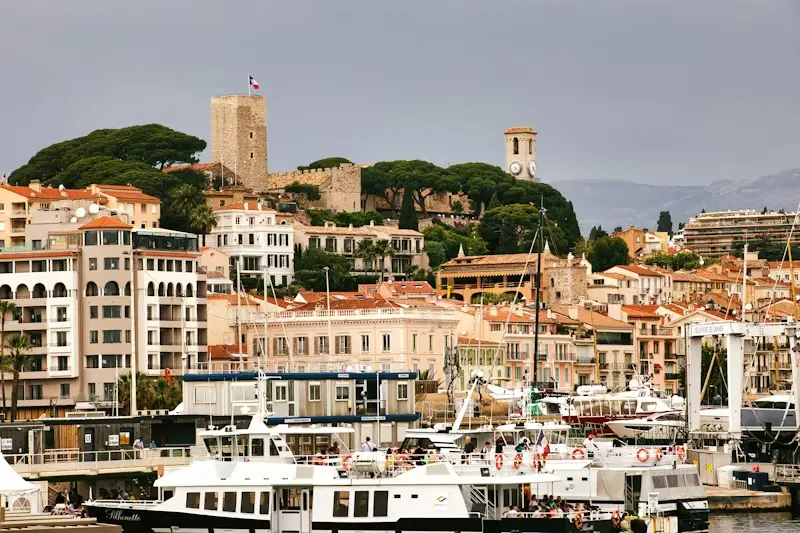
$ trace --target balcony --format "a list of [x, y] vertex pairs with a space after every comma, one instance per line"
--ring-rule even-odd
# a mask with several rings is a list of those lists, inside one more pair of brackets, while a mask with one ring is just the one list
[[678, 373], [670, 372], [666, 372], [664, 376], [665, 380], [670, 381], [676, 381], [680, 379], [680, 374]]
[[595, 365], [596, 363], [596, 358], [592, 357], [578, 356], [575, 360], [575, 364], [580, 365]]
[[674, 328], [656, 327], [652, 327], [650, 328], [641, 328], [637, 330], [637, 335], [640, 337], [675, 337], [675, 332]]
[[9, 232], [13, 235], [24, 235], [26, 231], [26, 227], [24, 226], [12, 226]]

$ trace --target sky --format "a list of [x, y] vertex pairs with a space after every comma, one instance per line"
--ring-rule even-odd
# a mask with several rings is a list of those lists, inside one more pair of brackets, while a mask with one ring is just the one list
[[656, 184], [702, 184], [719, 179], [756, 177], [800, 166], [800, 3], [795, 0], [551, 0], [288, 0], [284, 1], [154, 0], [1, 0], [0, 17], [0, 174], [12, 172], [44, 146], [99, 129], [157, 122], [210, 141], [209, 99], [216, 95], [246, 92], [248, 72], [258, 80], [268, 103], [269, 171], [286, 171], [324, 157], [343, 156], [360, 163], [399, 159], [423, 159], [442, 165], [473, 161], [504, 165], [504, 129], [528, 124], [537, 130], [537, 167], [542, 180], [617, 179]]

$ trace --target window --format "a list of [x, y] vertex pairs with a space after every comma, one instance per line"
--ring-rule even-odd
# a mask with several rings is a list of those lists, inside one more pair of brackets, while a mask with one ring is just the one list
[[119, 245], [119, 231], [102, 231], [103, 243], [105, 245]]
[[67, 332], [65, 331], [58, 331], [60, 332], [56, 332], [56, 346], [61, 347], [66, 347], [68, 344]]
[[518, 155], [519, 153], [519, 141], [517, 137], [513, 138], [513, 153], [514, 155]]
[[309, 383], [308, 390], [309, 390], [308, 397], [309, 401], [315, 401], [313, 402], [321, 401], [321, 387], [320, 383], [316, 382], [311, 382], [313, 383]]
[[200, 493], [196, 492], [189, 492], [186, 496], [186, 507], [192, 509], [200, 509]]
[[86, 367], [89, 368], [98, 368], [98, 355], [87, 355], [86, 358]]
[[195, 397], [195, 403], [216, 403], [216, 389], [212, 386], [205, 386], [201, 387], [197, 387], [194, 389]]
[[295, 339], [295, 351], [297, 355], [308, 355], [308, 337], [299, 337]]
[[207, 492], [203, 495], [205, 496], [204, 501], [204, 510], [218, 510], [218, 493], [214, 492]]
[[118, 270], [119, 268], [119, 258], [105, 258], [104, 261], [104, 269], [107, 270]]
[[253, 514], [255, 511], [255, 492], [243, 492], [240, 505], [240, 512], [242, 513]]
[[268, 515], [270, 506], [270, 492], [261, 492], [259, 500], [259, 513], [263, 515]]
[[288, 340], [284, 337], [279, 337], [274, 339], [275, 345], [275, 351], [277, 355], [287, 355], [289, 351], [288, 346]]
[[412, 334], [412, 352], [417, 352], [417, 334]]
[[254, 153], [252, 152], [250, 152], [250, 159], [253, 159], [254, 157]]
[[62, 384], [60, 384], [60, 398], [62, 399], [66, 399], [70, 397], [70, 384], [66, 383]]
[[223, 495], [222, 507], [222, 511], [227, 512], [236, 512], [236, 506], [237, 492], [224, 492]]
[[104, 296], [119, 296], [120, 294], [119, 285], [114, 281], [110, 281], [105, 284], [103, 292]]
[[408, 400], [408, 383], [404, 382], [398, 382], [397, 387], [397, 401], [403, 401]]
[[336, 354], [351, 354], [350, 339], [350, 335], [342, 335], [336, 337]]
[[502, 325], [498, 323], [493, 323], [491, 324], [490, 325], [490, 331], [501, 331], [502, 327]]
[[43, 398], [42, 385], [40, 384], [31, 384], [29, 388], [29, 400], [40, 400]]
[[103, 343], [121, 343], [121, 330], [103, 330]]
[[280, 383], [276, 384], [275, 391], [275, 401], [280, 402], [287, 402], [288, 384], [284, 383]]
[[362, 353], [369, 353], [370, 351], [370, 336], [367, 334], [362, 334], [361, 337], [361, 349]]
[[349, 505], [350, 495], [349, 491], [335, 491], [334, 494], [333, 517], [338, 517], [342, 517], [340, 518], [348, 517], [349, 513]]
[[378, 517], [384, 517], [388, 516], [388, 491], [375, 491], [374, 495], [373, 510], [373, 516]]
[[95, 258], [89, 258], [89, 270], [97, 270], [97, 259]]
[[389, 352], [391, 349], [391, 340], [390, 334], [386, 333], [382, 333], [382, 350], [385, 352]]
[[317, 354], [329, 354], [329, 340], [327, 336], [319, 336], [315, 338], [315, 346], [316, 350], [315, 350]]
[[348, 384], [336, 384], [335, 389], [336, 401], [348, 401], [350, 397], [350, 389]]
[[356, 491], [355, 496], [354, 517], [367, 517], [369, 512], [369, 491]]
[[120, 318], [120, 313], [121, 309], [120, 306], [102, 306], [103, 312], [103, 318]]
[[89, 231], [84, 234], [84, 246], [94, 246], [98, 244], [98, 231]]

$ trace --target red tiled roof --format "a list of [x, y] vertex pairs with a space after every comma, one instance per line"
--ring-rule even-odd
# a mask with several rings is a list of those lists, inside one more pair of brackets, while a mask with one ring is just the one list
[[397, 293], [435, 293], [435, 289], [426, 281], [405, 281], [401, 282], [386, 282], [386, 284], [392, 292]]
[[687, 308], [679, 304], [674, 303], [667, 304], [660, 306], [674, 313], [682, 315], [687, 312]]
[[628, 318], [660, 318], [660, 315], [656, 314], [657, 309], [661, 306], [657, 305], [623, 305], [622, 310], [627, 314]]
[[611, 268], [618, 268], [623, 269], [641, 276], [660, 277], [662, 276], [658, 273], [643, 267], [636, 265], [620, 265]]
[[238, 360], [240, 359], [233, 354], [247, 354], [245, 343], [240, 345], [208, 345], [208, 355], [211, 360]]
[[733, 315], [720, 312], [720, 311], [708, 309], [703, 309], [703, 312], [720, 319], [723, 320], [731, 320], [733, 319]]
[[284, 308], [288, 308], [293, 305], [293, 303], [283, 298], [267, 297], [266, 300], [268, 303]]
[[145, 203], [162, 203], [158, 198], [139, 192], [117, 191], [104, 189], [100, 189], [102, 193], [117, 199], [118, 200], [139, 201]]
[[88, 229], [131, 229], [133, 226], [129, 224], [125, 223], [118, 219], [110, 216], [104, 216], [87, 223], [80, 227], [81, 230]]
[[[258, 211], [258, 202], [238, 202], [222, 206], [214, 207], [214, 212], [221, 211], [245, 210], [252, 211]], [[263, 205], [261, 211], [274, 211], [268, 207], [265, 210]], [[247, 203], [247, 207], [245, 207], [245, 203]]]
[[27, 199], [40, 200], [56, 200], [99, 199], [99, 195], [90, 192], [85, 190], [77, 189], [65, 189], [62, 191], [57, 188], [49, 187], [42, 187], [39, 192], [27, 186], [17, 186], [5, 185], [1, 187], [19, 195], [26, 197]]
[[514, 127], [510, 128], [505, 131], [506, 134], [525, 133], [536, 133], [531, 126], [525, 126], [523, 127]]
[[[598, 329], [609, 328], [632, 330], [633, 325], [612, 318], [604, 314], [581, 307], [576, 307], [577, 311], [578, 320], [585, 325]], [[562, 305], [552, 305], [552, 311], [569, 318], [569, 312], [570, 306]]]
[[[399, 308], [400, 306], [380, 297], [366, 298], [355, 300], [336, 300], [332, 298], [330, 302], [330, 310], [354, 310], [371, 309], [394, 308]], [[292, 311], [315, 311], [318, 305], [327, 311], [328, 305], [326, 300], [318, 300], [301, 305], [292, 309]]]
[[623, 280], [635, 280], [636, 278], [632, 276], [629, 276], [622, 274], [610, 272], [601, 272], [600, 275], [614, 279]]
[[[295, 301], [300, 302], [300, 298], [309, 303], [327, 299], [328, 292], [299, 291]], [[352, 300], [359, 299], [365, 299], [364, 295], [358, 292], [329, 292], [332, 301], [346, 299]]]
[[458, 339], [458, 344], [464, 346], [468, 345], [471, 347], [477, 347], [480, 343], [481, 347], [486, 346], [498, 347], [499, 343], [483, 339], [479, 340], [474, 338], [459, 336]]
[[262, 299], [256, 296], [244, 293], [242, 293], [240, 298], [235, 294], [207, 294], [207, 300], [212, 301], [225, 301], [232, 305], [238, 305], [240, 299], [243, 305], [261, 305], [263, 301]]

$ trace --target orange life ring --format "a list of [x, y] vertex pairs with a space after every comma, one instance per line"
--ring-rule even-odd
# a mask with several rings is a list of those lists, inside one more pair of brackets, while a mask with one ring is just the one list
[[350, 471], [352, 469], [351, 456], [347, 455], [342, 458], [342, 463], [343, 467], [346, 471]]
[[502, 453], [495, 456], [495, 465], [497, 470], [501, 470], [503, 466], [504, 460]]
[[522, 464], [523, 460], [522, 455], [519, 451], [515, 456], [514, 459], [514, 469], [519, 469]]
[[657, 448], [655, 451], [655, 457], [656, 461], [661, 461], [663, 457], [663, 452], [661, 448]]
[[577, 529], [581, 529], [583, 524], [583, 520], [582, 515], [580, 512], [576, 512], [574, 518], [574, 524]]
[[636, 456], [639, 461], [643, 463], [647, 462], [649, 459], [649, 453], [646, 449], [642, 448], [640, 448], [637, 452]]
[[678, 447], [677, 454], [678, 457], [682, 462], [685, 458], [686, 453], [684, 447], [680, 446], [682, 447]]
[[574, 449], [571, 456], [573, 460], [582, 460], [585, 458], [585, 454], [582, 449]]

